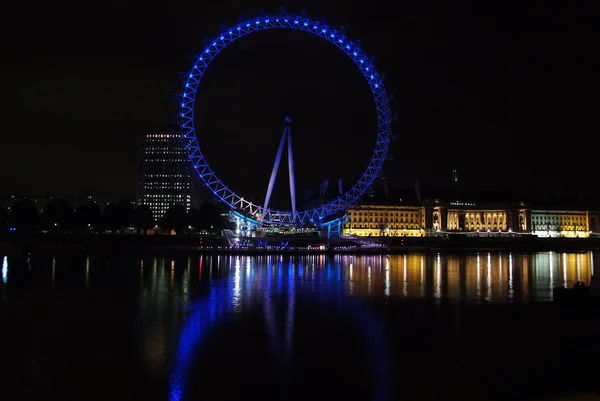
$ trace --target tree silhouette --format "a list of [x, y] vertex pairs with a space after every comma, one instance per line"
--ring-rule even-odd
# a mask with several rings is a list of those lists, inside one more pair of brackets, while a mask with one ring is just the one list
[[66, 200], [60, 199], [54, 199], [44, 209], [41, 216], [41, 224], [43, 228], [48, 230], [55, 229], [69, 229], [73, 227], [74, 217], [74, 213], [72, 207]]
[[147, 234], [147, 231], [155, 226], [155, 222], [152, 211], [148, 205], [140, 205], [133, 211], [133, 224], [138, 230], [142, 230], [144, 234]]
[[190, 208], [187, 213], [187, 217], [186, 218], [188, 225], [192, 227], [197, 230], [201, 229], [202, 227], [202, 216], [198, 209], [194, 208]]
[[199, 209], [200, 219], [200, 227], [198, 228], [208, 231], [219, 231], [221, 228], [221, 220], [220, 211], [217, 205], [209, 202], [203, 202]]
[[129, 227], [133, 225], [134, 213], [134, 208], [131, 201], [127, 199], [120, 200], [117, 204], [119, 208], [120, 217], [122, 221], [122, 227]]
[[99, 230], [102, 225], [102, 213], [99, 205], [94, 202], [83, 204], [78, 207], [75, 213], [75, 223], [76, 227], [82, 229], [90, 227], [94, 228], [95, 230]]
[[120, 230], [122, 228], [131, 226], [133, 222], [134, 212], [133, 206], [129, 200], [122, 200], [117, 203], [111, 203], [104, 209], [103, 218], [104, 222], [108, 228], [114, 231]]
[[8, 214], [7, 210], [1, 207], [0, 208], [0, 229], [3, 229], [7, 227], [8, 225], [9, 214]]
[[120, 230], [123, 226], [123, 222], [121, 216], [119, 205], [115, 203], [111, 203], [107, 205], [102, 215], [103, 221], [107, 228], [111, 230]]
[[30, 230], [36, 228], [39, 224], [39, 215], [37, 210], [31, 201], [28, 198], [15, 202], [12, 206], [9, 218], [9, 225], [19, 230]]
[[164, 216], [161, 224], [161, 228], [165, 230], [174, 230], [178, 234], [184, 231], [187, 226], [187, 215], [185, 207], [182, 205], [172, 205], [167, 211]]

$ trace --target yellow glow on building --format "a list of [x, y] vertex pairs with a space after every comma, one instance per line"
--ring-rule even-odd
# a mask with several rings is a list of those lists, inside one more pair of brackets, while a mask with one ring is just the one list
[[425, 232], [425, 207], [415, 206], [387, 206], [369, 205], [347, 210], [348, 218], [342, 229], [342, 235], [375, 236], [406, 236], [417, 237], [424, 236]]
[[533, 234], [542, 237], [556, 237], [579, 238], [587, 238], [590, 234], [590, 217], [588, 211], [564, 210], [531, 210], [531, 226]]
[[419, 206], [409, 205], [364, 205], [347, 210], [347, 220], [342, 229], [342, 235], [368, 236], [379, 237], [383, 236], [400, 237], [420, 237], [428, 235], [441, 235], [438, 233], [486, 233], [486, 235], [504, 235], [504, 233], [520, 233], [531, 234], [542, 237], [587, 238], [594, 234], [600, 233], [600, 213], [583, 210], [530, 209], [523, 204], [499, 204], [477, 205], [471, 202], [453, 202], [445, 204], [435, 200], [432, 204]]
[[448, 209], [448, 218], [447, 230], [452, 231], [457, 231], [461, 229], [460, 220], [460, 215], [464, 213], [464, 222], [462, 227], [462, 231], [505, 231], [508, 229], [507, 222], [507, 210], [476, 210], [466, 209], [460, 210]]

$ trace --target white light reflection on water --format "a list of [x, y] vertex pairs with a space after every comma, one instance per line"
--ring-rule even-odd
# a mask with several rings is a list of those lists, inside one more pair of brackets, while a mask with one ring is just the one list
[[476, 285], [477, 293], [476, 295], [479, 300], [481, 297], [481, 263], [480, 256], [481, 255], [477, 254], [477, 278]]
[[513, 299], [515, 294], [514, 291], [513, 270], [513, 257], [512, 253], [509, 253], [509, 282], [508, 299], [511, 300]]
[[6, 256], [3, 257], [2, 266], [2, 280], [5, 284], [8, 280], [8, 257]]
[[487, 258], [487, 279], [486, 281], [487, 291], [485, 299], [487, 301], [491, 301], [492, 299], [492, 270], [491, 263], [492, 265], [491, 259], [491, 255], [492, 254], [488, 253]]
[[549, 252], [549, 269], [550, 281], [550, 285], [553, 289], [554, 287], [554, 254], [553, 252]]
[[183, 292], [187, 294], [189, 291], [190, 282], [191, 266], [191, 258], [188, 258], [187, 265], [186, 269], [183, 276], [182, 283]]
[[434, 290], [433, 295], [438, 301], [440, 300], [442, 296], [441, 279], [442, 272], [441, 271], [441, 258], [439, 253], [436, 258], [435, 264], [434, 267], [434, 275], [435, 279], [434, 284]]
[[565, 253], [563, 253], [563, 261], [562, 265], [563, 273], [563, 278], [564, 282], [563, 284], [567, 289], [568, 287], [568, 282], [567, 263], [567, 254]]
[[[354, 291], [353, 271], [353, 263], [350, 263], [349, 268], [349, 291], [350, 295], [353, 295]], [[314, 267], [313, 265], [313, 269], [314, 271]]]
[[[524, 261], [530, 260], [532, 263], [531, 268], [521, 267], [525, 272], [529, 272], [528, 281], [522, 283], [522, 285], [527, 285], [531, 292], [530, 297], [537, 301], [541, 300], [544, 301], [553, 299], [552, 291], [555, 287], [562, 286], [570, 288], [578, 281], [588, 284], [591, 277], [592, 268], [589, 256], [581, 253], [564, 253], [558, 254], [554, 252], [542, 252], [532, 255], [523, 255]], [[525, 274], [523, 279], [526, 280]]]
[[422, 298], [425, 294], [425, 283], [424, 279], [425, 275], [424, 267], [425, 263], [425, 256], [421, 254], [420, 263], [420, 268], [419, 283], [420, 295]]
[[[407, 265], [407, 255], [404, 255], [403, 260], [403, 294], [406, 298], [408, 295], [408, 287], [407, 276], [408, 272]], [[389, 264], [389, 257], [388, 259], [388, 266]]]
[[170, 292], [173, 292], [175, 288], [175, 261], [173, 260], [171, 260], [171, 265], [169, 277], [169, 287], [168, 287]]
[[51, 287], [53, 288], [55, 287], [56, 275], [56, 258], [54, 255], [52, 259], [51, 276]]
[[294, 327], [295, 307], [295, 297], [296, 293], [295, 288], [295, 284], [296, 278], [294, 272], [295, 267], [293, 262], [294, 261], [290, 260], [288, 270], [288, 302], [285, 332], [286, 356], [288, 359], [292, 357], [292, 348]]
[[[501, 285], [503, 282], [503, 271], [504, 267], [503, 263], [502, 254], [499, 254], [498, 265], [499, 283]], [[500, 288], [502, 287], [498, 287]]]
[[240, 258], [239, 256], [235, 258], [234, 280], [233, 295], [233, 304], [234, 312], [238, 312], [238, 309], [240, 305], [241, 289], [241, 274], [240, 272], [241, 268], [240, 264], [241, 264]]
[[368, 266], [368, 295], [371, 295], [372, 293], [372, 277], [371, 266]]
[[390, 297], [390, 269], [389, 258], [386, 258], [385, 263], [385, 288], [384, 292], [386, 297]]
[[86, 257], [85, 272], [85, 287], [88, 288], [89, 286], [90, 276], [89, 278], [90, 272], [90, 257], [89, 253]]
[[[9, 272], [8, 271], [8, 257], [4, 256], [2, 261], [2, 265], [1, 272], [2, 281], [4, 284], [7, 283], [8, 279]], [[8, 296], [7, 292], [6, 285], [2, 285], [2, 300], [4, 301], [6, 300]]]

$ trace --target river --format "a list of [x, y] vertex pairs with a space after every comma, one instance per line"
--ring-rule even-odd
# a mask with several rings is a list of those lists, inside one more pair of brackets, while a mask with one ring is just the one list
[[170, 255], [143, 255], [63, 252], [10, 256], [1, 255], [0, 330], [3, 392], [20, 396], [5, 399], [151, 400], [316, 400], [523, 399], [593, 390], [599, 370], [589, 360], [597, 357], [597, 327], [578, 312], [559, 310], [551, 304], [553, 287], [581, 282], [588, 284], [600, 257], [592, 252], [573, 254], [540, 253], [536, 254], [485, 253], [461, 255], [339, 256], [202, 256], [177, 253]]

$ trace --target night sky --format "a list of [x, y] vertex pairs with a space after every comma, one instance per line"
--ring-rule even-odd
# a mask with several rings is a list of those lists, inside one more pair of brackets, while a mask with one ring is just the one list
[[[307, 9], [308, 15], [344, 29], [349, 38], [361, 40], [363, 50], [374, 57], [378, 72], [387, 75], [386, 87], [396, 95], [391, 107], [400, 117], [394, 128], [399, 137], [392, 149], [395, 159], [384, 170], [391, 186], [411, 188], [417, 178], [423, 184], [446, 185], [453, 167], [459, 169], [464, 185], [471, 187], [543, 187], [551, 185], [581, 189], [593, 188], [597, 162], [599, 59], [596, 42], [600, 32], [591, 6], [585, 10], [580, 2], [539, 3], [539, 8], [520, 2], [503, 2], [500, 8], [478, 2], [330, 2], [283, 2], [289, 12]], [[139, 134], [152, 125], [170, 123], [176, 110], [172, 95], [182, 87], [177, 73], [190, 69], [193, 55], [202, 50], [202, 37], [219, 34], [219, 24], [234, 24], [240, 14], [250, 17], [261, 8], [276, 12], [282, 3], [220, 1], [218, 6], [176, 0], [163, 3], [105, 1], [74, 7], [25, 3], [22, 10], [9, 10], [8, 16], [14, 25], [4, 27], [1, 73], [0, 193], [61, 191], [78, 188], [102, 196], [121, 198], [135, 195], [136, 151]], [[200, 88], [196, 111], [200, 143], [217, 174], [233, 189], [261, 204], [286, 115], [293, 116], [298, 198], [309, 186], [317, 190], [320, 180], [341, 178], [349, 185], [360, 176], [372, 153], [375, 137], [375, 111], [368, 86], [347, 57], [323, 40], [302, 32], [275, 30], [252, 35], [233, 44], [215, 60]], [[274, 201], [281, 207], [287, 202], [287, 168], [281, 168]]]

